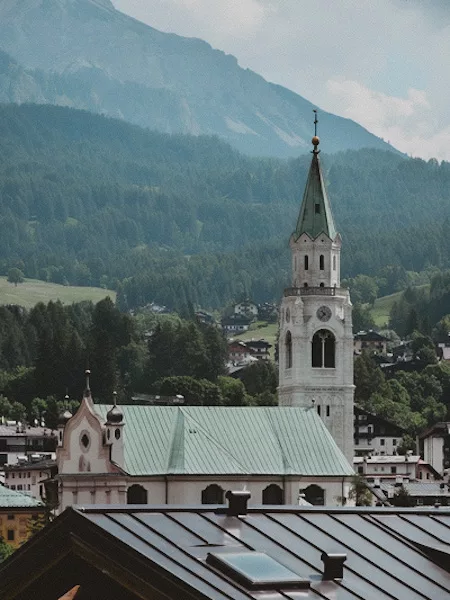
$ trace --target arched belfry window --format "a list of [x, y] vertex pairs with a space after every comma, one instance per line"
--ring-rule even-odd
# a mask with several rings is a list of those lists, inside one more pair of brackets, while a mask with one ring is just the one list
[[323, 329], [316, 332], [313, 337], [312, 344], [312, 368], [335, 368], [335, 350], [336, 342], [335, 337], [332, 332]]
[[288, 331], [286, 335], [285, 342], [285, 358], [286, 368], [291, 368], [292, 366], [292, 336], [290, 331]]
[[224, 492], [223, 488], [216, 484], [211, 484], [204, 489], [201, 494], [201, 498], [202, 504], [224, 504]]
[[319, 262], [319, 264], [320, 270], [324, 270], [324, 255], [320, 255]]
[[265, 488], [262, 493], [262, 503], [268, 505], [266, 504], [273, 505], [279, 505], [284, 504], [284, 494], [283, 489], [279, 486], [275, 484], [271, 484]]
[[304, 269], [305, 271], [309, 269], [309, 259], [308, 255], [305, 255], [304, 258]]
[[147, 504], [147, 491], [142, 485], [134, 484], [127, 489], [127, 504]]
[[333, 270], [336, 270], [336, 257], [334, 254], [333, 259]]

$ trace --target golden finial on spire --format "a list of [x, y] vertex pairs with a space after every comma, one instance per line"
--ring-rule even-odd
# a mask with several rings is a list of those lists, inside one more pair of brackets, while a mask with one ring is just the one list
[[314, 147], [313, 153], [317, 154], [319, 151], [317, 148], [318, 144], [319, 146], [320, 141], [319, 137], [317, 135], [317, 125], [318, 121], [317, 116], [317, 109], [313, 109], [314, 115], [315, 115], [314, 126], [314, 135], [312, 139], [312, 143]]

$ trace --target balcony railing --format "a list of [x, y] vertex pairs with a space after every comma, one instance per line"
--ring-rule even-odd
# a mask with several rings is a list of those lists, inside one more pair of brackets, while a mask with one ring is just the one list
[[314, 295], [327, 296], [335, 296], [337, 288], [333, 287], [293, 287], [284, 289], [284, 297], [295, 296], [310, 296]]

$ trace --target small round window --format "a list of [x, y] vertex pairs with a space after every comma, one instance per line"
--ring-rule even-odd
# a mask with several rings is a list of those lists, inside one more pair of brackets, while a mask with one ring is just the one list
[[89, 449], [91, 440], [90, 439], [89, 433], [87, 431], [83, 431], [81, 434], [80, 439], [80, 443], [82, 450], [86, 452]]

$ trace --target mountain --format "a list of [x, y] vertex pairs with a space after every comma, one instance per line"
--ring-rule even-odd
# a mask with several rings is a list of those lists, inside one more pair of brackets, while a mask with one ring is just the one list
[[[240, 68], [235, 57], [214, 49], [204, 41], [161, 32], [117, 11], [109, 0], [0, 0], [0, 49], [11, 56], [1, 56], [0, 97], [1, 101], [50, 103], [84, 109], [127, 120], [133, 123], [167, 133], [216, 134], [247, 154], [286, 157], [308, 152], [310, 146], [313, 104], [288, 89], [268, 82], [250, 70]], [[320, 134], [326, 138], [328, 151], [364, 148], [393, 149], [389, 145], [352, 121], [321, 111], [320, 118]]]

